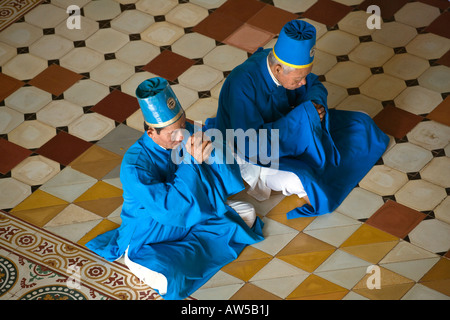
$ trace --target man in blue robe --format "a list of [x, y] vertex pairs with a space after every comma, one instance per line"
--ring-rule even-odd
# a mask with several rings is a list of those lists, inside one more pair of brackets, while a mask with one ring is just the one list
[[387, 146], [389, 140], [366, 113], [328, 109], [327, 102], [327, 91], [317, 78], [311, 71], [314, 58], [316, 31], [312, 25], [302, 20], [295, 20], [287, 23], [281, 31], [273, 49], [259, 49], [246, 61], [234, 69], [226, 79], [221, 90], [216, 118], [211, 118], [206, 121], [206, 127], [218, 129], [225, 134], [232, 129], [253, 130], [257, 132], [254, 139], [249, 138], [248, 144], [243, 148], [236, 147], [239, 143], [235, 141], [235, 154], [240, 163], [242, 177], [250, 186], [249, 193], [261, 200], [268, 198], [271, 190], [281, 191], [286, 195], [295, 194], [306, 200], [306, 204], [287, 213], [288, 218], [319, 215], [331, 212], [336, 209], [349, 193], [367, 173], [382, 155]]
[[100, 235], [86, 244], [88, 248], [111, 262], [123, 256], [125, 263], [136, 276], [153, 288], [165, 299], [182, 299], [188, 297], [225, 265], [235, 259], [246, 246], [262, 240], [262, 221], [256, 217], [253, 209], [244, 203], [227, 201], [228, 197], [244, 189], [237, 163], [227, 164], [223, 161], [206, 161], [214, 156], [211, 141], [204, 139], [201, 129], [196, 131], [191, 123], [185, 121], [185, 114], [175, 95], [165, 79], [157, 77], [144, 81], [135, 91], [144, 116], [146, 131], [138, 141], [127, 150], [121, 166], [120, 177], [123, 188], [122, 225], [118, 228]]

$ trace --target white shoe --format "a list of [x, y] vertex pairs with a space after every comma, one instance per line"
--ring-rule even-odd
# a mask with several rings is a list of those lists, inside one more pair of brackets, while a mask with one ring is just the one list
[[158, 290], [159, 294], [164, 295], [167, 291], [167, 278], [162, 274], [151, 270], [130, 260], [128, 256], [128, 248], [124, 255], [124, 261], [127, 266], [134, 275], [139, 278], [142, 282], [146, 284], [152, 288]]
[[253, 205], [247, 202], [235, 200], [228, 200], [227, 203], [230, 207], [234, 209], [250, 228], [252, 227], [256, 219], [256, 214], [255, 209]]

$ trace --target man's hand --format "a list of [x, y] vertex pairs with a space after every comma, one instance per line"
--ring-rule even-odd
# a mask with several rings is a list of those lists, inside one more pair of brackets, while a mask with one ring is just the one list
[[316, 109], [319, 115], [321, 121], [322, 121], [326, 113], [324, 106], [323, 106], [319, 104], [314, 103], [316, 102], [311, 101]]
[[205, 136], [203, 132], [199, 131], [194, 133], [193, 135], [188, 138], [186, 145], [186, 150], [199, 164], [208, 159], [212, 151], [212, 142]]

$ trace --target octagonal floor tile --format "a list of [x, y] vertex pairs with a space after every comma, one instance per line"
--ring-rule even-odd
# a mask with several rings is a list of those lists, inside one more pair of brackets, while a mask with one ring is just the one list
[[375, 193], [382, 196], [386, 196], [395, 194], [402, 186], [408, 182], [407, 176], [405, 173], [389, 167], [385, 165], [377, 165], [372, 168], [363, 179], [359, 183], [360, 187]]
[[80, 16], [80, 25], [83, 27], [79, 29], [68, 29], [66, 20], [62, 21], [55, 29], [55, 34], [59, 35], [63, 37], [72, 41], [84, 41], [97, 31], [99, 30], [99, 24], [94, 20], [87, 18], [84, 16]]
[[52, 101], [52, 97], [50, 93], [36, 87], [30, 86], [20, 88], [8, 97], [5, 100], [5, 105], [9, 107], [24, 114], [29, 113], [34, 113], [40, 110], [46, 105]]
[[384, 65], [394, 54], [393, 48], [381, 44], [374, 41], [360, 43], [354, 50], [352, 50], [348, 55], [350, 60], [370, 68], [378, 67]]
[[413, 55], [408, 53], [402, 54], [397, 54], [393, 56], [390, 60], [383, 65], [384, 72], [391, 75], [404, 80], [416, 79], [426, 70], [429, 68], [429, 62], [426, 60]]
[[49, 126], [37, 120], [31, 120], [29, 121], [25, 121], [9, 133], [8, 136], [9, 141], [28, 149], [39, 148], [56, 135], [56, 129]]
[[15, 48], [28, 47], [42, 36], [42, 29], [39, 28], [31, 24], [25, 22], [23, 23], [17, 23], [13, 24], [6, 29], [8, 30], [3, 30], [0, 34], [0, 41], [1, 41]]
[[11, 175], [12, 177], [27, 184], [31, 186], [39, 185], [43, 184], [57, 174], [60, 170], [60, 164], [54, 161], [40, 155], [28, 157], [13, 169], [12, 168]]
[[208, 65], [218, 70], [223, 71], [229, 71], [233, 70], [236, 66], [241, 64], [248, 58], [247, 53], [243, 50], [232, 46], [226, 45], [220, 45], [222, 46], [217, 46], [206, 55], [203, 59], [204, 64]]
[[356, 88], [360, 86], [363, 82], [371, 76], [371, 73], [369, 68], [350, 61], [337, 63], [331, 70], [327, 72], [325, 76], [328, 81], [337, 84], [346, 88]]
[[104, 55], [98, 52], [87, 47], [83, 47], [79, 48], [75, 48], [63, 57], [60, 60], [60, 65], [65, 68], [77, 73], [82, 73], [89, 72], [97, 66], [104, 61]]
[[349, 54], [355, 47], [359, 45], [359, 40], [357, 36], [344, 32], [340, 30], [333, 30], [335, 31], [330, 31], [326, 33], [318, 40], [316, 45], [318, 49], [329, 53], [337, 56]]
[[412, 113], [417, 115], [421, 115], [430, 113], [438, 105], [442, 102], [442, 97], [439, 93], [423, 87], [421, 86], [411, 86], [413, 87], [408, 87], [397, 96], [394, 100], [396, 107], [401, 109]]
[[421, 222], [414, 230], [410, 232], [409, 237], [411, 243], [425, 249], [436, 253], [445, 252], [449, 249], [450, 245], [450, 225], [447, 224], [436, 219], [426, 220]]
[[28, 53], [22, 54], [16, 56], [7, 62], [2, 68], [3, 73], [17, 79], [22, 80], [29, 80], [34, 78], [48, 67], [47, 61], [41, 58]]
[[194, 65], [181, 75], [180, 75], [178, 79], [180, 84], [184, 86], [192, 89], [198, 91], [206, 91], [211, 89], [217, 84], [224, 78], [223, 73], [209, 66], [205, 65]]
[[394, 145], [388, 152], [383, 155], [383, 160], [385, 165], [406, 173], [411, 172], [417, 172], [421, 170], [433, 157], [430, 151], [411, 143], [402, 143]]
[[450, 127], [435, 121], [426, 121], [418, 123], [407, 135], [407, 137], [410, 142], [429, 150], [434, 150], [444, 148], [450, 141]]
[[190, 3], [181, 3], [166, 14], [166, 21], [174, 24], [184, 28], [192, 27], [196, 25], [208, 16], [208, 10], [200, 6]]
[[444, 188], [424, 180], [420, 179], [421, 180], [411, 180], [395, 194], [396, 201], [399, 203], [419, 211], [427, 211], [432, 210], [447, 196], [446, 192]]
[[370, 97], [383, 101], [392, 100], [406, 88], [405, 82], [397, 78], [390, 75], [384, 74], [375, 74], [368, 78], [360, 87], [360, 92]]
[[104, 54], [109, 53], [113, 53], [117, 51], [129, 41], [128, 35], [118, 31], [111, 28], [101, 29], [97, 31], [85, 41], [86, 46], [97, 51]]
[[2, 191], [0, 194], [0, 208], [5, 209], [9, 209], [14, 207], [20, 203], [26, 198], [31, 195], [31, 187], [28, 185], [13, 178], [5, 178], [0, 180], [0, 187]]
[[73, 42], [66, 39], [58, 35], [52, 34], [54, 35], [45, 35], [35, 42], [28, 48], [30, 53], [47, 60], [59, 59], [67, 53], [74, 48]]
[[89, 113], [85, 114], [74, 121], [68, 126], [69, 133], [86, 141], [98, 141], [115, 128], [114, 120], [111, 119], [96, 113]]
[[420, 172], [422, 179], [429, 181], [437, 185], [441, 186], [445, 188], [450, 188], [450, 157], [436, 157], [427, 164]]
[[393, 48], [402, 47], [408, 44], [417, 34], [416, 29], [410, 26], [394, 21], [395, 22], [388, 22], [383, 24], [383, 28], [377, 30], [371, 35], [373, 40], [377, 42]]
[[162, 46], [167, 46], [171, 45], [182, 36], [184, 35], [184, 29], [180, 27], [165, 21], [161, 22], [157, 22], [153, 24], [148, 28], [141, 32], [141, 39], [159, 47]]
[[36, 113], [37, 120], [56, 128], [59, 127], [67, 126], [73, 121], [79, 117], [83, 115], [83, 109], [79, 106], [72, 103], [66, 100], [54, 100], [45, 107]]
[[121, 12], [120, 4], [114, 1], [110, 0], [99, 0], [95, 1], [92, 1], [83, 7], [84, 15], [89, 18], [96, 21], [105, 20], [109, 20], [114, 18], [120, 14]]
[[111, 21], [111, 27], [121, 32], [128, 34], [136, 34], [141, 32], [147, 28], [156, 21], [154, 17], [138, 10], [126, 10], [118, 16]]
[[407, 52], [423, 58], [428, 60], [441, 58], [450, 48], [450, 39], [431, 33], [427, 33], [423, 34], [419, 34], [405, 46]]
[[101, 63], [90, 72], [90, 78], [95, 81], [99, 82], [107, 86], [119, 85], [126, 81], [130, 76], [134, 74], [134, 69], [131, 65], [116, 59], [111, 60], [107, 60]]

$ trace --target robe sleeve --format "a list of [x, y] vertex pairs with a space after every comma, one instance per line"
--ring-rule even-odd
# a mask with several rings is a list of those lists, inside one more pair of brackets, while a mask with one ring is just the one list
[[[250, 141], [246, 146], [245, 151], [241, 149], [236, 150], [240, 157], [254, 163], [264, 166], [268, 163], [273, 167], [273, 162], [280, 158], [287, 157], [301, 157], [304, 161], [313, 166], [319, 168], [323, 167], [325, 162], [325, 148], [332, 142], [326, 127], [326, 123], [322, 125], [319, 115], [310, 100], [314, 96], [319, 103], [326, 103], [326, 90], [315, 75], [311, 75], [311, 79], [306, 83], [310, 83], [309, 87], [304, 89], [304, 95], [295, 100], [300, 103], [286, 114], [279, 116], [277, 120], [270, 122], [265, 121], [261, 110], [265, 108], [264, 101], [257, 95], [264, 96], [257, 92], [255, 82], [249, 75], [247, 79], [236, 79], [228, 82], [221, 95], [222, 102], [230, 112], [231, 128], [240, 128], [246, 131], [250, 129], [256, 129], [256, 141]], [[258, 147], [252, 149], [247, 146], [253, 143]], [[278, 134], [278, 139], [272, 139], [272, 134]], [[272, 145], [272, 141], [278, 141], [278, 146]], [[268, 136], [262, 136], [260, 132], [265, 132]], [[263, 146], [267, 152], [260, 152]], [[278, 154], [273, 154], [273, 150], [278, 150]], [[338, 157], [337, 150], [334, 156]], [[336, 157], [333, 162], [339, 161]], [[268, 129], [265, 131], [260, 131], [260, 129]]]
[[123, 167], [125, 180], [123, 183], [124, 190], [128, 193], [139, 199], [142, 206], [139, 212], [139, 218], [150, 217], [160, 223], [173, 226], [184, 227], [190, 227], [211, 217], [213, 213], [212, 206], [202, 185], [209, 182], [202, 181], [197, 168], [197, 164], [191, 164], [181, 163], [170, 181], [164, 182], [159, 181], [157, 172], [131, 165]]

